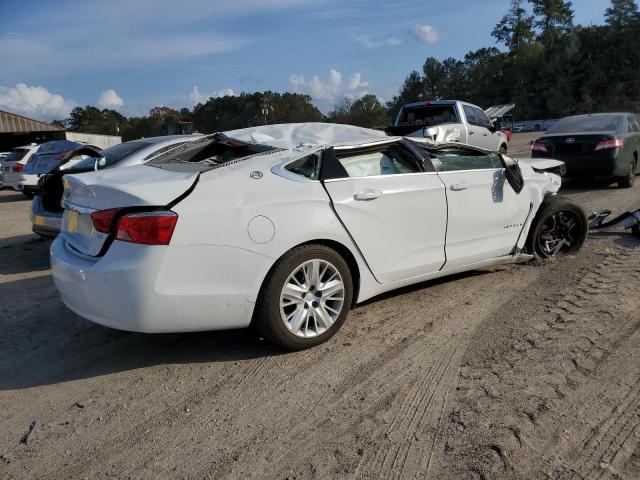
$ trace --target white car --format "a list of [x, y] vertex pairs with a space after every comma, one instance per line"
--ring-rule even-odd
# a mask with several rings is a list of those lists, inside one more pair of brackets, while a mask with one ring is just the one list
[[31, 144], [31, 145], [15, 148], [6, 156], [2, 160], [2, 183], [3, 187], [8, 187], [21, 192], [31, 198], [37, 190], [38, 176], [25, 174], [24, 169], [30, 158], [37, 152], [39, 145]]
[[516, 162], [499, 154], [457, 144], [436, 145], [425, 140], [385, 136], [381, 132], [342, 125], [320, 124], [289, 124], [253, 128], [209, 136], [178, 148], [142, 166], [65, 176], [63, 230], [50, 247], [53, 279], [67, 307], [95, 323], [119, 329], [142, 332], [183, 332], [247, 327], [253, 322], [269, 339], [288, 349], [308, 348], [329, 339], [343, 323], [352, 305], [399, 287], [464, 271], [575, 252], [584, 243], [588, 223], [581, 209], [552, 194], [559, 190], [562, 161]]

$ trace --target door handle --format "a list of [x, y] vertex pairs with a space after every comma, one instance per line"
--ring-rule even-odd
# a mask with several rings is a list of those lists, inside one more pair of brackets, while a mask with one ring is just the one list
[[384, 193], [380, 190], [374, 189], [367, 189], [354, 195], [354, 199], [360, 201], [369, 201], [377, 199], [382, 197]]
[[468, 186], [466, 183], [462, 182], [461, 183], [453, 184], [449, 188], [453, 191], [460, 191], [465, 190], [469, 187]]
[[469, 131], [468, 133], [469, 135], [473, 135], [476, 133], [472, 131]]

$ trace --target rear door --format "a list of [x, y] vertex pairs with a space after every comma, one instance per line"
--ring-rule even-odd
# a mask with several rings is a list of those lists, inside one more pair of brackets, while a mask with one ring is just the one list
[[447, 216], [447, 208], [444, 186], [435, 171], [425, 171], [419, 160], [399, 143], [380, 147], [364, 149], [336, 150], [335, 156], [331, 157], [333, 150], [327, 152], [323, 161], [323, 174], [331, 161], [336, 161], [333, 178], [324, 180], [325, 187], [331, 198], [336, 213], [354, 240], [378, 281], [382, 283], [391, 283], [437, 271], [442, 267], [445, 261], [444, 247]]
[[447, 269], [473, 264], [482, 261], [510, 254], [516, 243], [530, 210], [529, 200], [524, 193], [516, 194], [504, 177], [504, 171], [498, 154], [482, 155], [465, 154], [464, 152], [438, 153], [439, 175], [446, 186], [449, 213], [446, 240]]

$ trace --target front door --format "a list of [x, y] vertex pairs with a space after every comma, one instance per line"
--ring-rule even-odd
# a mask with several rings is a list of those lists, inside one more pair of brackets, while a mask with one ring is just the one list
[[375, 148], [341, 151], [336, 149], [335, 157], [342, 172], [337, 177], [323, 181], [331, 198], [336, 213], [356, 243], [377, 280], [382, 283], [392, 283], [438, 271], [445, 262], [444, 244], [446, 231], [447, 209], [444, 185], [435, 172], [425, 172], [423, 166], [398, 143]]
[[438, 154], [439, 175], [446, 187], [449, 214], [447, 231], [446, 248], [447, 261], [445, 270], [511, 254], [530, 211], [529, 198], [523, 193], [517, 194], [505, 179], [502, 164], [497, 154], [484, 155], [469, 153], [444, 153]]

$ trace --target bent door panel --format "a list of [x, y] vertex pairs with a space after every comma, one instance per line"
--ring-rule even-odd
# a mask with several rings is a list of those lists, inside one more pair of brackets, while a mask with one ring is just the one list
[[390, 175], [326, 180], [325, 186], [331, 198], [337, 214], [351, 234], [377, 279], [382, 283], [390, 283], [437, 271], [441, 268], [445, 260], [444, 246], [447, 210], [444, 186], [436, 173], [412, 173], [400, 175]]
[[502, 169], [486, 169], [482, 170], [440, 172], [440, 177], [446, 186], [449, 211], [446, 245], [447, 263], [445, 268], [454, 268], [501, 256], [510, 254], [516, 243], [529, 212], [529, 198], [523, 193], [517, 195], [506, 180]]

